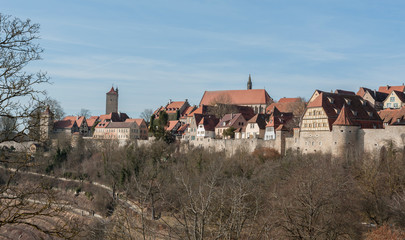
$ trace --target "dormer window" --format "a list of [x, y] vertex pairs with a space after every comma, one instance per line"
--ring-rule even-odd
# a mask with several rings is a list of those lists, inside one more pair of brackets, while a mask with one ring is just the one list
[[335, 108], [334, 111], [335, 109], [336, 114], [340, 114], [340, 109]]
[[351, 105], [351, 101], [353, 100], [346, 98], [345, 97], [345, 101], [347, 105]]
[[334, 99], [332, 97], [328, 97], [329, 102], [332, 104], [334, 103]]
[[373, 117], [373, 112], [368, 112], [369, 117]]
[[355, 111], [352, 110], [353, 115], [356, 116], [359, 114], [357, 113], [359, 112]]
[[363, 106], [366, 106], [367, 105], [367, 101], [366, 101], [362, 99], [361, 102]]

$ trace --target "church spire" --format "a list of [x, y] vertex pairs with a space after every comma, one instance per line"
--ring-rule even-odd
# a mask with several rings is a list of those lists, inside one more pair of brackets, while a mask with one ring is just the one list
[[247, 90], [251, 90], [252, 89], [252, 85], [251, 76], [249, 73], [249, 79], [247, 85]]

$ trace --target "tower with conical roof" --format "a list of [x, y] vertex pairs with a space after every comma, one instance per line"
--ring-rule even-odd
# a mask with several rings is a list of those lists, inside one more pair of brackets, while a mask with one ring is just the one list
[[252, 88], [252, 83], [251, 76], [249, 73], [249, 78], [247, 84], [247, 90], [251, 90]]
[[114, 89], [114, 87], [112, 87], [109, 92], [106, 93], [106, 114], [108, 114], [112, 112], [118, 112], [118, 88]]

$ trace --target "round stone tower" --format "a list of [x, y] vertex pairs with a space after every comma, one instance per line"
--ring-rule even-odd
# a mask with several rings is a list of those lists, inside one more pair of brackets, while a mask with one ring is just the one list
[[344, 105], [339, 115], [335, 122], [333, 123], [332, 130], [332, 155], [335, 157], [344, 157], [346, 158], [354, 155], [356, 151], [357, 143], [357, 139], [358, 131], [360, 128], [352, 119], [353, 115], [349, 109]]
[[45, 142], [49, 140], [51, 136], [53, 129], [53, 122], [54, 118], [53, 114], [50, 110], [49, 106], [48, 106], [45, 111], [41, 112], [40, 117], [39, 133], [40, 137], [40, 141]]

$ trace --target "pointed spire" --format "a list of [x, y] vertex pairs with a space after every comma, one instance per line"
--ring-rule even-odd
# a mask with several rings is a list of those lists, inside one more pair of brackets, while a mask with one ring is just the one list
[[251, 90], [252, 89], [252, 85], [251, 74], [249, 74], [249, 77], [247, 85], [247, 90]]
[[351, 120], [351, 117], [353, 117], [353, 115], [349, 109], [348, 109], [345, 104], [342, 108], [340, 113], [338, 117], [334, 123], [333, 124], [333, 125], [348, 126], [353, 126], [357, 125]]

